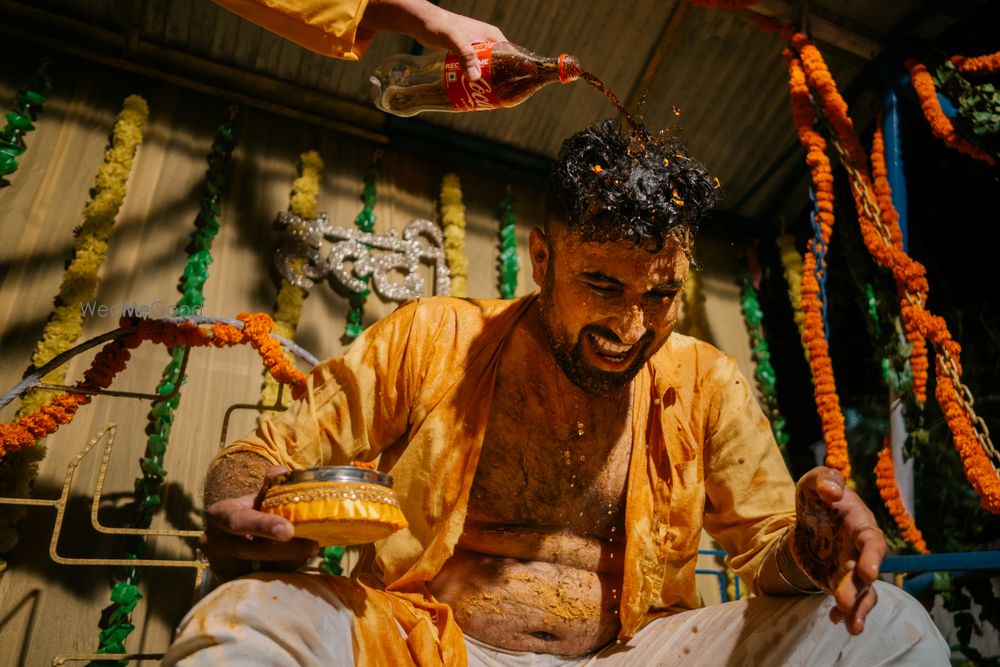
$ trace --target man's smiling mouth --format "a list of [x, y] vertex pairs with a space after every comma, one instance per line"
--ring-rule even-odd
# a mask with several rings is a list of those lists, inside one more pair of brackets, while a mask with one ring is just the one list
[[588, 336], [595, 351], [601, 358], [611, 363], [618, 363], [623, 362], [634, 346], [617, 343], [595, 333], [589, 333]]

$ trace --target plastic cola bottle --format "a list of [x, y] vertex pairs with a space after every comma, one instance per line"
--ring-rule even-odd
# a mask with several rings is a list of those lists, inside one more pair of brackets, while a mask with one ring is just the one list
[[411, 116], [424, 111], [465, 112], [513, 107], [524, 101], [542, 87], [557, 81], [568, 83], [582, 76], [583, 70], [575, 57], [563, 53], [557, 58], [543, 57], [524, 48], [507, 42], [475, 44], [482, 77], [475, 81], [469, 79], [459, 56], [451, 52], [439, 52], [422, 56], [398, 55], [379, 65], [371, 75], [373, 101], [380, 110], [399, 116]]

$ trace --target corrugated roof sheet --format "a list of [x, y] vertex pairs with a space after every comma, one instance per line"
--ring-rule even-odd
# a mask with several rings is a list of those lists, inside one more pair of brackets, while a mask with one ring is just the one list
[[[679, 124], [692, 151], [720, 177], [726, 192], [725, 210], [748, 219], [759, 215], [781, 186], [784, 174], [798, 167], [788, 156], [796, 144], [787, 97], [787, 75], [780, 37], [758, 31], [746, 10], [738, 12], [687, 6], [676, 38], [651, 82], [640, 113], [653, 128]], [[279, 38], [204, 0], [128, 3], [117, 0], [37, 0], [31, 6], [123, 34], [132, 12], [138, 12], [139, 39], [286, 82], [370, 106], [368, 76], [376, 64], [394, 53], [408, 52], [415, 46], [408, 36], [380, 34], [359, 66], [325, 58]], [[509, 40], [545, 54], [573, 53], [625, 101], [630, 98], [672, 15], [680, 9], [677, 0], [634, 0], [628, 3], [594, 0], [589, 2], [513, 0], [443, 0], [442, 7], [501, 26]], [[422, 114], [421, 120], [546, 157], [555, 157], [563, 138], [615, 111], [600, 93], [579, 81], [569, 86], [551, 85], [515, 109], [473, 114]], [[812, 21], [825, 19], [877, 42], [921, 5], [915, 0], [880, 3], [829, 0], [809, 4]], [[855, 80], [867, 64], [864, 58], [821, 45], [842, 91]], [[784, 4], [779, 0], [764, 0], [761, 5], [770, 8]]]

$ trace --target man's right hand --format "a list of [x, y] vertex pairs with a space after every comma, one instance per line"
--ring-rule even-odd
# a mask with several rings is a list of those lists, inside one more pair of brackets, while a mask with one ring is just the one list
[[[290, 571], [296, 569], [319, 553], [319, 547], [315, 541], [294, 537], [294, 525], [285, 518], [259, 511], [255, 507], [258, 493], [251, 493], [243, 496], [218, 500], [205, 510], [205, 530], [200, 539], [200, 548], [209, 560], [212, 571], [220, 579], [224, 581], [238, 577], [253, 571], [255, 562], [260, 564], [259, 569]], [[268, 470], [266, 474], [270, 476], [287, 471], [283, 468], [276, 467]]]
[[477, 80], [481, 75], [478, 56], [474, 44], [487, 41], [504, 42], [508, 40], [499, 28], [490, 24], [449, 11], [428, 0], [369, 0], [359, 26], [363, 29], [397, 32], [412, 36], [423, 46], [432, 49], [445, 49], [458, 53], [470, 79]]

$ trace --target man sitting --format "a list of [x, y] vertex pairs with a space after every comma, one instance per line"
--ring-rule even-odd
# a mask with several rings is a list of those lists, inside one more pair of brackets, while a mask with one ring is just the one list
[[[717, 202], [717, 182], [671, 138], [622, 135], [610, 120], [567, 139], [548, 188], [545, 227], [531, 230], [530, 255], [537, 292], [512, 302], [429, 298], [410, 302], [369, 329], [344, 355], [316, 367], [301, 400], [219, 454], [207, 475], [205, 551], [217, 576], [229, 580], [188, 614], [164, 663], [190, 665], [578, 665], [948, 664], [948, 649], [923, 609], [903, 592], [875, 580], [887, 546], [870, 512], [833, 469], [817, 468], [793, 485], [748, 382], [732, 359], [704, 342], [672, 333], [690, 264], [695, 227]], [[380, 470], [391, 472], [409, 527], [366, 547], [352, 579], [309, 573], [251, 572], [252, 561], [270, 570], [289, 570], [317, 553], [316, 544], [295, 537], [291, 523], [253, 508], [268, 469], [344, 464], [378, 458]], [[703, 527], [721, 543], [734, 570], [759, 597], [701, 609], [694, 581], [698, 542]]]

